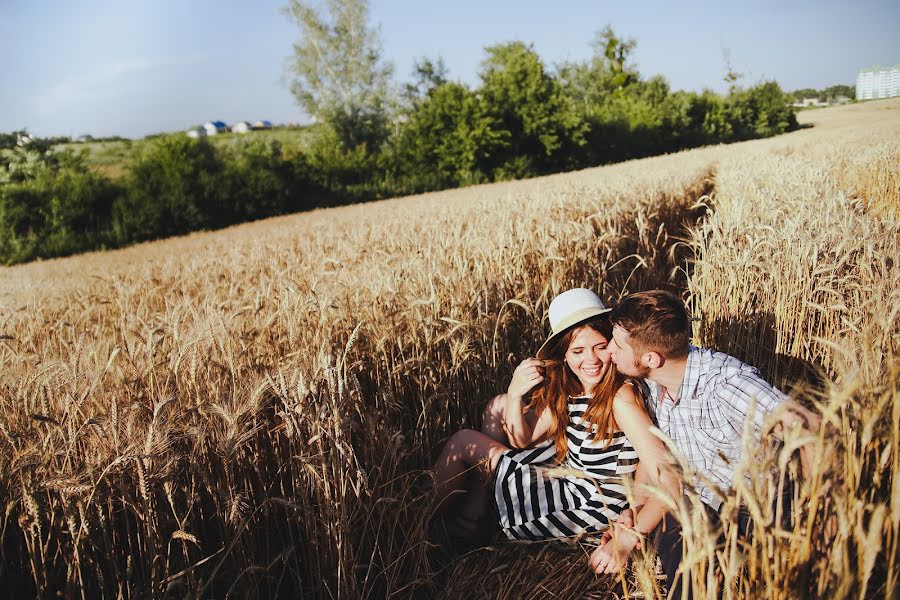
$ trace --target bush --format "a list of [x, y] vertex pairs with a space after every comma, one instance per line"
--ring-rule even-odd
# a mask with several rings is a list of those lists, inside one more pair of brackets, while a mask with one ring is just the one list
[[19, 175], [0, 187], [0, 262], [7, 264], [27, 261], [42, 257], [61, 256], [106, 247], [112, 243], [110, 215], [112, 206], [123, 191], [109, 180], [88, 170], [83, 156], [70, 152], [41, 156], [31, 152], [22, 152], [19, 163], [27, 164], [27, 169], [13, 170]]
[[236, 138], [222, 155], [223, 169], [217, 186], [220, 199], [220, 209], [213, 217], [210, 226], [219, 227], [239, 222], [263, 218], [288, 212], [291, 202], [290, 194], [292, 176], [290, 166], [282, 157], [280, 144], [276, 140]]
[[236, 138], [222, 154], [223, 172], [217, 184], [221, 201], [222, 215], [228, 217], [210, 226], [222, 226], [313, 208], [322, 204], [324, 195], [313, 182], [314, 177], [306, 155], [286, 156], [278, 140], [251, 138]]
[[208, 227], [213, 223], [225, 221], [228, 209], [221, 200], [221, 190], [216, 187], [216, 179], [224, 167], [211, 146], [204, 140], [192, 139], [180, 134], [160, 137], [149, 142], [135, 158], [126, 181], [127, 194], [116, 204], [114, 211], [114, 229], [117, 240], [123, 244], [182, 234]]
[[726, 102], [728, 119], [735, 139], [742, 140], [770, 136], [794, 130], [799, 127], [794, 110], [790, 105], [790, 100], [775, 81], [769, 81], [745, 90], [736, 90], [729, 95]]
[[387, 154], [370, 152], [364, 143], [347, 150], [342, 146], [336, 133], [330, 129], [323, 129], [312, 143], [306, 158], [315, 189], [319, 191], [317, 206], [331, 206], [385, 197], [391, 194], [391, 190], [387, 185], [386, 168]]

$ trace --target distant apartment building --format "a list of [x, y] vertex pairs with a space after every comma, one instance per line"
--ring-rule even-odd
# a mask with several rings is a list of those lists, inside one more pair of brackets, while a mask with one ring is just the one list
[[860, 70], [857, 77], [856, 88], [856, 100], [863, 100], [896, 97], [900, 95], [900, 65], [885, 67], [877, 66]]

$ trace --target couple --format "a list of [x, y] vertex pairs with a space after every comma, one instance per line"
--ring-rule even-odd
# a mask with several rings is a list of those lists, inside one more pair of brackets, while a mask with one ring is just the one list
[[[578, 288], [563, 292], [550, 303], [549, 318], [553, 333], [533, 358], [527, 358], [515, 369], [507, 393], [491, 399], [485, 411], [481, 431], [462, 430], [450, 437], [434, 466], [440, 506], [455, 537], [475, 539], [483, 530], [483, 518], [491, 502], [496, 509], [503, 534], [512, 539], [546, 539], [607, 530], [615, 521], [628, 526], [604, 538], [589, 559], [595, 573], [619, 573], [640, 541], [635, 532], [654, 541], [666, 574], [670, 597], [681, 597], [678, 570], [683, 552], [680, 526], [656, 495], [642, 496], [638, 485], [635, 506], [628, 507], [624, 478], [657, 487], [674, 499], [681, 494], [680, 479], [667, 466], [673, 462], [662, 441], [650, 431], [655, 422], [689, 464], [721, 488], [729, 488], [740, 456], [744, 423], [749, 418], [758, 437], [763, 430], [763, 421], [783, 405], [781, 421], [790, 427], [815, 418], [760, 378], [758, 371], [728, 355], [691, 346], [691, 319], [681, 298], [658, 289], [629, 295], [610, 311], [591, 290]], [[702, 483], [694, 486], [714, 519], [723, 499]]]

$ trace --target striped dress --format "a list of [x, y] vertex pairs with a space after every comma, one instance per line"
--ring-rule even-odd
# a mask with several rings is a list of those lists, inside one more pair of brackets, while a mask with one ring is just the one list
[[568, 406], [569, 424], [567, 428], [568, 452], [562, 465], [580, 470], [595, 480], [572, 477], [548, 477], [546, 471], [557, 466], [555, 445], [552, 439], [532, 448], [508, 450], [502, 455], [494, 476], [494, 498], [503, 532], [509, 539], [538, 539], [573, 536], [583, 531], [601, 531], [627, 506], [623, 477], [635, 471], [638, 460], [635, 450], [622, 431], [613, 434], [608, 447], [602, 439], [594, 442], [593, 435], [581, 418], [588, 406], [589, 397], [570, 398]]

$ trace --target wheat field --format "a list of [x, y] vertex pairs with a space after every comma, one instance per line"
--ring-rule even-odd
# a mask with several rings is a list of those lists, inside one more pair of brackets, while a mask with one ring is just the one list
[[[503, 544], [438, 561], [427, 539], [429, 466], [446, 438], [458, 428], [478, 425], [484, 402], [506, 387], [512, 368], [543, 339], [548, 301], [569, 286], [593, 287], [610, 304], [627, 293], [660, 286], [683, 293], [697, 320], [695, 341], [733, 354], [760, 368], [768, 378], [823, 415], [815, 440], [786, 434], [784, 448], [748, 448], [750, 482], [730, 492], [724, 514], [749, 506], [757, 534], [742, 542], [728, 523], [719, 544], [690, 496], [673, 505], [686, 524], [688, 572], [699, 594], [741, 598], [852, 597], [893, 598], [900, 594], [900, 365], [900, 98], [800, 113], [808, 128], [776, 138], [694, 150], [572, 173], [304, 213], [129, 248], [0, 269], [0, 496], [4, 511], [0, 586], [8, 597], [213, 598], [321, 597], [650, 598], [663, 594], [650, 551], [619, 577], [588, 573], [585, 546], [571, 543]], [[813, 443], [818, 460], [799, 490], [794, 530], [775, 525], [766, 500], [774, 485], [767, 475], [797, 469], [792, 452], [801, 443]]]

